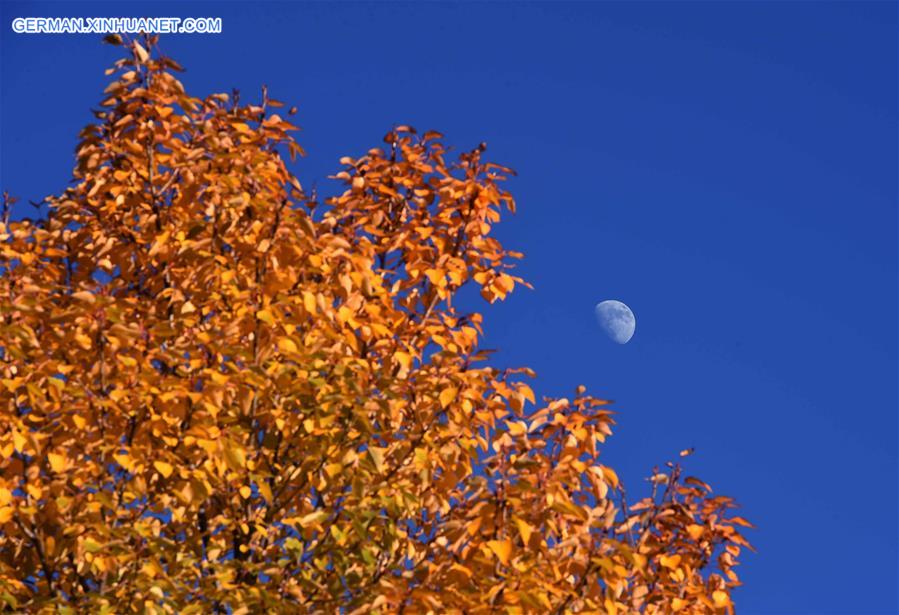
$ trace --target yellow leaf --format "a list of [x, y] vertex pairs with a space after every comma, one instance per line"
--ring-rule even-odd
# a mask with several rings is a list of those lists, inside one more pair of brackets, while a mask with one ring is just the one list
[[528, 430], [526, 423], [522, 421], [509, 421], [507, 424], [509, 432], [512, 436], [517, 436], [526, 434]]
[[608, 596], [604, 601], [604, 605], [607, 615], [617, 615], [618, 609], [616, 603]]
[[72, 294], [71, 296], [75, 299], [89, 304], [93, 304], [97, 301], [94, 295], [88, 291], [80, 291]]
[[696, 524], [691, 524], [687, 526], [687, 531], [690, 536], [693, 540], [699, 540], [702, 536], [704, 532], [703, 526]]
[[246, 460], [245, 453], [242, 447], [234, 444], [226, 444], [224, 447], [224, 453], [226, 461], [231, 469], [238, 472], [246, 466]]
[[613, 488], [617, 488], [619, 484], [619, 480], [616, 472], [610, 468], [604, 466], [600, 466], [604, 477], [606, 481], [610, 483]]
[[500, 561], [504, 565], [508, 565], [510, 557], [512, 552], [513, 546], [511, 541], [507, 539], [503, 540], [492, 540], [487, 542], [487, 545]]
[[293, 353], [297, 353], [299, 349], [295, 342], [291, 339], [287, 337], [283, 337], [278, 340], [278, 346], [281, 351], [288, 354]]
[[142, 574], [150, 578], [156, 577], [159, 573], [158, 567], [154, 561], [148, 561], [142, 565], [141, 570]]
[[13, 431], [13, 441], [15, 449], [20, 453], [24, 452], [27, 445], [27, 438], [18, 431]]
[[307, 312], [313, 316], [316, 312], [316, 298], [311, 292], [307, 291], [303, 291], [303, 300], [304, 306]]
[[65, 455], [56, 453], [49, 453], [47, 457], [51, 467], [55, 472], [62, 472], [66, 469], [67, 465], [67, 460]]
[[712, 595], [716, 608], [723, 608], [727, 606], [731, 603], [728, 593], [724, 591], [720, 590], [715, 590]]
[[169, 231], [165, 231], [158, 235], [155, 240], [148, 253], [148, 255], [152, 257], [161, 251], [168, 241], [170, 235]]
[[12, 517], [15, 511], [15, 508], [10, 506], [4, 506], [0, 508], [0, 524], [4, 524], [8, 522]]
[[458, 389], [454, 387], [444, 389], [440, 394], [439, 397], [440, 404], [442, 408], [445, 408], [456, 399], [458, 393]]
[[22, 384], [23, 380], [22, 378], [16, 378], [12, 379], [3, 379], [2, 384], [6, 387], [9, 392], [15, 392], [18, 387]]
[[671, 569], [676, 569], [681, 561], [681, 556], [676, 554], [677, 555], [670, 556], [662, 555], [660, 559], [660, 564], [664, 567]]
[[384, 458], [387, 448], [382, 448], [371, 446], [368, 451], [375, 465], [378, 472], [384, 472]]
[[515, 283], [513, 278], [507, 274], [503, 273], [498, 276], [494, 283], [498, 287], [505, 292], [509, 292], [513, 290]]
[[113, 457], [118, 464], [128, 471], [132, 471], [134, 466], [134, 462], [128, 455], [122, 454], [115, 454]]
[[154, 466], [166, 479], [172, 474], [174, 469], [173, 466], [165, 462], [159, 461], [154, 462]]
[[133, 46], [134, 52], [140, 62], [145, 63], [149, 59], [149, 55], [147, 51], [138, 43], [134, 41]]
[[755, 526], [744, 518], [738, 516], [734, 516], [726, 520], [731, 523], [745, 527], [754, 528]]
[[533, 528], [525, 521], [521, 519], [516, 517], [515, 521], [522, 539], [524, 545], [528, 545], [531, 536], [533, 532]]
[[316, 511], [311, 513], [310, 513], [299, 519], [298, 523], [302, 527], [307, 527], [311, 525], [317, 525], [328, 518], [328, 513], [324, 511]]
[[242, 486], [239, 490], [240, 495], [245, 499], [248, 499], [251, 495], [252, 491], [250, 487], [245, 485], [246, 486]]
[[425, 274], [432, 283], [436, 285], [443, 285], [444, 281], [444, 271], [437, 269], [429, 269], [425, 271]]
[[180, 312], [182, 314], [187, 314], [192, 313], [196, 311], [196, 307], [189, 300], [182, 305]]
[[524, 398], [531, 402], [532, 404], [536, 404], [535, 396], [532, 389], [528, 385], [524, 384], [520, 384], [518, 387], [518, 391], [522, 394]]
[[466, 529], [470, 536], [475, 536], [480, 528], [484, 518], [479, 516], [470, 521]]
[[412, 363], [412, 359], [411, 355], [403, 351], [396, 351], [394, 354], [394, 358], [403, 368], [408, 369], [410, 368]]
[[275, 324], [274, 318], [271, 312], [268, 310], [263, 309], [258, 311], [256, 315], [257, 319], [266, 323], [266, 324], [273, 325]]

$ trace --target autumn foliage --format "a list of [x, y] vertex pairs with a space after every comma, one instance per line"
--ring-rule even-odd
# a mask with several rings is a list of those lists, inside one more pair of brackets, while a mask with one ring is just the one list
[[496, 370], [478, 346], [483, 316], [458, 309], [459, 289], [473, 285], [490, 304], [525, 283], [509, 271], [516, 257], [490, 235], [503, 210], [515, 210], [502, 181], [512, 172], [485, 160], [484, 147], [452, 157], [438, 134], [399, 127], [386, 134], [383, 146], [339, 162], [340, 195], [320, 202], [288, 171], [284, 158], [301, 153], [280, 103], [263, 94], [258, 104], [242, 104], [235, 92], [194, 99], [174, 76], [181, 68], [146, 40], [124, 43], [127, 57], [117, 62], [94, 123], [82, 130], [72, 186], [48, 201], [49, 213], [35, 220], [11, 214], [12, 198], [4, 201], [0, 242], [0, 597], [10, 611], [197, 613], [486, 613], [730, 613], [744, 519], [728, 516], [733, 503], [671, 463], [650, 477], [643, 500], [628, 495], [599, 453], [614, 424], [608, 404], [578, 388], [570, 398], [538, 399], [528, 385], [530, 370]]

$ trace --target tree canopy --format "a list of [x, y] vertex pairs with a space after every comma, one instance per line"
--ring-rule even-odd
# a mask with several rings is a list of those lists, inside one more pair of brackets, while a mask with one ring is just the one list
[[745, 520], [730, 513], [735, 503], [671, 462], [652, 474], [645, 498], [630, 497], [600, 453], [614, 423], [609, 403], [577, 387], [568, 398], [536, 398], [529, 369], [497, 369], [479, 344], [485, 319], [460, 308], [459, 290], [474, 285], [489, 306], [525, 284], [511, 269], [518, 255], [491, 235], [503, 212], [516, 209], [504, 182], [513, 172], [485, 159], [485, 145], [453, 157], [440, 134], [398, 125], [373, 150], [339, 160], [337, 197], [322, 199], [304, 190], [284, 160], [302, 153], [283, 107], [263, 89], [260, 102], [245, 105], [237, 92], [193, 98], [176, 78], [180, 65], [160, 54], [152, 37], [128, 42], [110, 36], [127, 54], [115, 64], [94, 123], [81, 131], [73, 183], [36, 219], [12, 215], [13, 199], [4, 198], [0, 248], [0, 598], [13, 611], [193, 613], [205, 612], [480, 613], [730, 613]]

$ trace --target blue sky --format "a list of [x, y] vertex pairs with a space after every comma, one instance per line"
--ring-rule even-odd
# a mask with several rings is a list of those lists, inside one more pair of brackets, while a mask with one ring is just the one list
[[[238, 87], [248, 100], [266, 83], [274, 97], [299, 106], [300, 140], [310, 155], [293, 167], [304, 185], [325, 185], [340, 156], [364, 153], [395, 123], [442, 131], [459, 149], [487, 141], [490, 157], [519, 171], [511, 186], [521, 210], [498, 228], [504, 243], [527, 254], [519, 272], [536, 286], [487, 311], [487, 346], [501, 349], [500, 363], [535, 367], [537, 395], [569, 395], [578, 383], [616, 401], [620, 425], [603, 454], [638, 491], [640, 477], [687, 446], [697, 447], [687, 468], [741, 501], [744, 514], [760, 527], [749, 536], [760, 552], [745, 559], [737, 604], [743, 614], [897, 614], [897, 313], [897, 7], [896, 3], [726, 2], [495, 4], [103, 3], [3, 2], [0, 41], [0, 186], [25, 200], [61, 191], [70, 177], [76, 136], [105, 85], [103, 71], [119, 53], [90, 35], [13, 35], [9, 22], [18, 16], [221, 16], [224, 34], [169, 36], [162, 48], [187, 68], [183, 81], [196, 96]], [[611, 297], [628, 303], [637, 315], [637, 333], [625, 347], [604, 338], [592, 315], [595, 303]]]

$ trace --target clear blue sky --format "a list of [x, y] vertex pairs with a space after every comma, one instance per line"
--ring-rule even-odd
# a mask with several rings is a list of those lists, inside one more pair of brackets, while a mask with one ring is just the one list
[[[492, 158], [519, 170], [512, 186], [521, 211], [499, 227], [502, 239], [528, 256], [520, 270], [536, 287], [487, 312], [487, 345], [501, 349], [500, 362], [534, 366], [538, 394], [569, 394], [578, 383], [615, 400], [621, 416], [605, 457], [639, 490], [638, 478], [688, 445], [698, 448], [687, 468], [744, 503], [743, 513], [760, 526], [750, 536], [760, 553], [746, 558], [738, 604], [743, 614], [897, 614], [897, 179], [897, 5], [893, 3], [746, 2], [682, 3], [473, 4], [107, 3], [2, 3], [1, 187], [30, 200], [61, 190], [69, 179], [76, 136], [105, 85], [103, 71], [120, 53], [92, 36], [13, 35], [9, 22], [16, 16], [222, 16], [223, 35], [169, 36], [162, 48], [188, 68], [183, 81], [196, 96], [238, 87], [248, 99], [265, 82], [275, 97], [299, 106], [307, 157], [294, 167], [303, 184], [322, 183], [340, 156], [364, 153], [398, 122], [441, 131], [460, 149], [487, 140]], [[622, 299], [637, 312], [637, 335], [624, 347], [605, 339], [593, 319], [593, 305], [605, 298]]]

